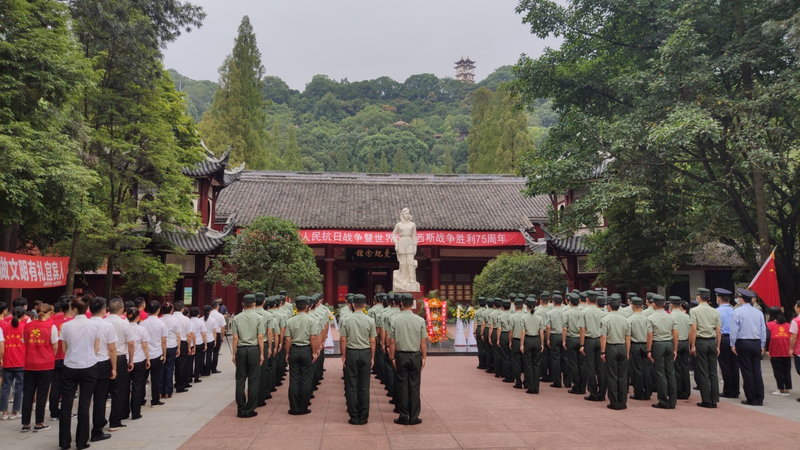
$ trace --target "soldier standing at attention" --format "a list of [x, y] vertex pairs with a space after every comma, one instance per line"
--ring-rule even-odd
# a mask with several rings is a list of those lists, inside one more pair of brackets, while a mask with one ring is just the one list
[[487, 368], [486, 363], [486, 357], [484, 343], [482, 336], [482, 327], [483, 315], [485, 311], [486, 301], [485, 297], [478, 297], [477, 299], [479, 307], [475, 310], [474, 316], [475, 328], [474, 333], [477, 345], [478, 355], [478, 364], [477, 369], [484, 370]]
[[654, 367], [658, 399], [658, 403], [651, 405], [655, 408], [668, 409], [674, 409], [677, 403], [677, 393], [675, 376], [674, 361], [677, 355], [678, 341], [678, 327], [674, 319], [664, 310], [665, 298], [655, 293], [652, 297], [653, 311], [648, 318], [648, 356]]
[[761, 358], [764, 352], [766, 344], [766, 326], [762, 312], [751, 305], [755, 295], [750, 291], [739, 288], [738, 292], [737, 301], [740, 305], [733, 313], [730, 339], [733, 352], [737, 355], [742, 375], [743, 384], [746, 400], [742, 400], [742, 404], [754, 406], [763, 406], [764, 388], [761, 367]]
[[600, 344], [602, 361], [607, 364], [607, 377], [609, 402], [608, 409], [623, 410], [627, 408], [628, 384], [628, 363], [631, 345], [631, 326], [623, 315], [619, 313], [620, 299], [613, 297], [607, 304], [612, 311], [601, 319]]
[[[550, 354], [551, 377], [552, 381], [551, 387], [562, 388], [562, 346], [563, 342], [562, 333], [563, 326], [562, 309], [562, 296], [558, 294], [553, 294], [552, 299], [554, 305], [545, 315], [545, 325], [546, 335], [545, 342]], [[567, 380], [565, 376], [565, 385]]]
[[[540, 367], [541, 381], [543, 382], [552, 383], [551, 366], [551, 352], [549, 343], [546, 339], [542, 341], [544, 348], [541, 357], [541, 363]], [[539, 295], [540, 301], [539, 308], [536, 308], [536, 312], [543, 327], [545, 327], [547, 320], [546, 314], [552, 309], [551, 302], [551, 293], [548, 291], [544, 291]]]
[[586, 381], [584, 369], [585, 365], [583, 347], [581, 343], [581, 338], [583, 334], [584, 322], [579, 303], [580, 298], [579, 294], [572, 293], [569, 297], [571, 307], [564, 316], [564, 323], [563, 334], [566, 338], [565, 343], [563, 347], [567, 353], [568, 370], [570, 378], [570, 383], [572, 387], [568, 392], [572, 394], [583, 395], [586, 391]]
[[527, 301], [528, 313], [523, 313], [522, 324], [522, 328], [519, 335], [523, 343], [519, 350], [523, 355], [523, 359], [525, 375], [524, 379], [527, 394], [539, 394], [540, 370], [543, 349], [544, 331], [544, 325], [539, 316], [535, 314], [536, 306], [536, 301], [535, 297], [530, 297]]
[[[500, 331], [497, 343], [499, 348], [502, 362], [501, 367], [502, 369], [500, 374], [502, 377], [502, 381], [510, 383], [514, 381], [511, 377], [510, 346], [510, 341], [509, 334], [511, 329], [509, 320], [512, 314], [510, 310], [511, 306], [511, 301], [508, 299], [503, 299], [502, 302], [503, 312], [497, 316], [497, 325]], [[513, 298], [516, 298], [515, 293]]]
[[637, 296], [637, 294], [633, 292], [628, 292], [626, 296], [627, 300], [627, 306], [623, 307], [621, 307], [619, 311], [626, 319], [630, 317], [633, 313], [633, 308], [632, 310], [631, 302], [632, 298]]
[[[256, 300], [254, 294], [246, 294], [243, 300], [244, 311], [233, 318], [231, 328], [233, 339], [233, 362], [235, 366], [237, 417], [244, 418], [254, 417], [258, 414], [255, 410], [258, 403], [259, 391], [259, 378], [260, 368], [263, 362], [263, 336], [266, 334], [262, 318], [254, 309]], [[245, 382], [247, 386], [247, 393], [245, 396]]]
[[[370, 318], [372, 318], [376, 325], [376, 348], [380, 348], [380, 334], [377, 328], [378, 323], [376, 314], [383, 310], [382, 300], [385, 295], [384, 293], [379, 293], [375, 296], [373, 305], [369, 309], [367, 313]], [[372, 368], [372, 373], [376, 375], [380, 380], [380, 370], [382, 362], [381, 357], [381, 353], [379, 350], [375, 355], [375, 362]], [[340, 323], [343, 318], [340, 311]], [[349, 309], [346, 304], [344, 309]]]
[[720, 349], [721, 335], [721, 322], [719, 313], [709, 305], [710, 291], [704, 288], [699, 288], [697, 297], [698, 305], [690, 310], [690, 323], [691, 327], [689, 340], [692, 354], [696, 357], [695, 373], [702, 400], [697, 406], [714, 409], [719, 401], [719, 385], [717, 371], [717, 358]]
[[258, 407], [262, 407], [266, 405], [267, 396], [271, 397], [268, 380], [270, 373], [269, 367], [270, 351], [272, 336], [272, 331], [270, 327], [270, 314], [266, 311], [265, 306], [266, 298], [264, 292], [255, 292], [255, 306], [254, 311], [258, 314], [262, 321], [265, 332], [263, 334], [263, 340], [264, 344], [262, 348], [263, 356], [261, 366], [259, 372], [259, 384]]
[[308, 297], [298, 296], [295, 301], [298, 314], [287, 320], [285, 334], [286, 361], [289, 365], [290, 377], [290, 383], [288, 393], [290, 408], [287, 414], [294, 415], [301, 415], [310, 413], [309, 405], [313, 389], [312, 381], [313, 373], [312, 369], [319, 346], [317, 332], [318, 324], [308, 313], [310, 301]]
[[734, 308], [730, 304], [732, 292], [726, 289], [720, 288], [715, 289], [717, 304], [719, 305], [716, 309], [720, 316], [721, 324], [721, 333], [720, 352], [718, 358], [720, 371], [723, 383], [721, 397], [730, 398], [739, 398], [740, 394], [739, 373], [739, 369], [737, 356], [733, 353], [730, 341], [730, 332]]
[[690, 356], [689, 335], [691, 326], [689, 315], [685, 313], [681, 310], [681, 305], [684, 301], [678, 296], [670, 296], [669, 301], [671, 306], [670, 315], [676, 322], [678, 331], [678, 343], [677, 356], [675, 360], [676, 386], [677, 398], [684, 400], [690, 398], [692, 386], [689, 370], [689, 360]]
[[423, 422], [419, 417], [421, 407], [420, 392], [421, 372], [424, 368], [427, 354], [426, 342], [427, 338], [426, 321], [412, 312], [413, 298], [411, 294], [403, 294], [401, 301], [402, 311], [394, 316], [391, 323], [390, 336], [390, 357], [396, 370], [398, 399], [396, 406], [399, 413], [399, 418], [394, 420], [394, 423], [404, 425], [415, 425]]
[[511, 316], [509, 320], [511, 329], [510, 334], [511, 339], [510, 348], [510, 360], [511, 374], [515, 382], [513, 388], [518, 389], [522, 389], [522, 385], [523, 355], [522, 351], [524, 339], [524, 332], [523, 325], [524, 317], [528, 314], [523, 310], [524, 300], [518, 296], [515, 300], [515, 311]]
[[581, 351], [585, 356], [586, 360], [585, 369], [587, 384], [587, 395], [584, 399], [590, 401], [604, 401], [606, 392], [606, 381], [605, 364], [600, 357], [600, 322], [605, 312], [597, 306], [597, 293], [593, 291], [587, 291], [588, 306], [581, 313], [583, 320], [583, 327], [581, 331]]
[[360, 314], [366, 302], [366, 297], [361, 294], [356, 294], [353, 301], [356, 313], [348, 315], [342, 322], [340, 326], [340, 346], [342, 354], [342, 362], [346, 372], [345, 377], [347, 409], [350, 417], [348, 423], [355, 425], [363, 425], [367, 423], [369, 416], [370, 370], [374, 362], [376, 329], [374, 320], [366, 314]]
[[631, 316], [627, 320], [631, 329], [631, 345], [629, 367], [630, 376], [633, 387], [633, 394], [629, 398], [635, 400], [650, 400], [652, 393], [652, 370], [647, 353], [648, 329], [648, 321], [642, 312], [643, 300], [637, 296], [633, 296], [630, 301], [632, 312]]
[[395, 294], [391, 291], [388, 296], [389, 307], [382, 312], [380, 321], [382, 330], [382, 342], [384, 346], [384, 353], [386, 364], [385, 368], [386, 372], [385, 385], [387, 392], [386, 396], [391, 398], [390, 404], [397, 405], [396, 386], [396, 371], [392, 360], [389, 355], [390, 349], [390, 340], [389, 336], [390, 332], [391, 322], [394, 316], [400, 313], [398, 306], [400, 302], [399, 299], [400, 294]]
[[492, 338], [492, 317], [491, 315], [495, 310], [494, 298], [487, 298], [486, 302], [487, 308], [482, 317], [483, 325], [482, 323], [483, 337], [486, 354], [486, 363], [487, 367], [485, 371], [486, 373], [495, 374], [495, 359], [494, 348]]

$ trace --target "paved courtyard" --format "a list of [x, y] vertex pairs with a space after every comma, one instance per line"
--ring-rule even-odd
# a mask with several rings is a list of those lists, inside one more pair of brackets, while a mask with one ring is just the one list
[[[92, 444], [92, 449], [183, 449], [187, 450], [294, 449], [361, 449], [514, 448], [631, 449], [785, 449], [796, 448], [800, 442], [800, 405], [794, 398], [779, 398], [768, 394], [775, 389], [768, 361], [764, 361], [767, 395], [765, 408], [748, 408], [727, 399], [715, 411], [694, 407], [700, 396], [678, 402], [677, 409], [670, 411], [652, 409], [649, 402], [630, 401], [626, 411], [611, 411], [602, 403], [588, 402], [579, 397], [543, 384], [540, 395], [528, 395], [475, 368], [476, 357], [442, 356], [429, 358], [423, 374], [421, 425], [410, 427], [395, 425], [392, 421], [396, 417], [381, 385], [373, 379], [370, 421], [365, 427], [348, 425], [341, 378], [341, 361], [337, 357], [326, 360], [326, 376], [311, 405], [312, 415], [289, 417], [285, 382], [255, 419], [235, 418], [233, 371], [228, 349], [224, 348], [220, 374], [194, 386], [191, 393], [175, 395], [165, 407], [145, 409], [143, 420], [129, 421], [127, 430], [114, 433], [111, 440]], [[0, 422], [0, 448], [19, 449], [57, 449], [57, 422], [48, 422], [55, 427], [45, 432], [20, 434], [18, 423]]]

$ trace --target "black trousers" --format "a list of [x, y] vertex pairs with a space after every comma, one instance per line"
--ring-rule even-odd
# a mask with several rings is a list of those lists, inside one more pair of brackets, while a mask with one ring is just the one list
[[572, 387], [573, 391], [582, 394], [586, 393], [585, 362], [585, 356], [580, 353], [580, 338], [568, 336], [566, 341], [567, 343], [567, 357]]
[[134, 419], [141, 417], [141, 407], [146, 394], [145, 389], [147, 376], [146, 361], [142, 361], [134, 364], [133, 372], [130, 372], [130, 409], [131, 417]]
[[160, 403], [160, 398], [162, 393], [160, 384], [161, 374], [164, 369], [164, 363], [162, 357], [161, 356], [150, 360], [150, 368], [149, 372], [151, 391], [151, 406]]
[[218, 365], [219, 355], [222, 345], [223, 345], [221, 333], [217, 333], [216, 336], [211, 365], [211, 372], [218, 372]]
[[106, 419], [106, 404], [108, 397], [111, 384], [111, 363], [109, 359], [105, 361], [98, 362], [97, 366], [97, 378], [93, 395], [92, 420], [92, 425], [91, 436], [99, 436], [103, 434], [103, 428], [109, 423]]
[[49, 402], [50, 418], [58, 418], [60, 415], [60, 407], [62, 378], [63, 376], [64, 360], [55, 360], [55, 367], [51, 379], [51, 386], [49, 396]]
[[312, 351], [310, 346], [302, 346], [292, 345], [289, 355], [290, 385], [289, 384], [288, 395], [291, 413], [301, 413], [308, 410], [313, 389], [312, 378], [313, 374], [312, 369]]
[[495, 369], [494, 362], [493, 346], [490, 345], [490, 341], [489, 328], [485, 326], [483, 333], [484, 338], [483, 342], [485, 354], [484, 354], [486, 369], [487, 371], [494, 372]]
[[516, 385], [521, 385], [522, 381], [523, 361], [523, 355], [520, 349], [522, 341], [518, 338], [513, 338], [511, 342], [510, 355], [510, 378], [514, 379]]
[[498, 338], [499, 332], [497, 328], [493, 328], [490, 338], [492, 345], [492, 351], [494, 359], [494, 365], [495, 377], [499, 377], [502, 376], [503, 366], [503, 358], [501, 349], [498, 343]]
[[347, 409], [350, 419], [360, 424], [366, 423], [369, 417], [369, 408], [370, 404], [369, 397], [370, 383], [371, 349], [351, 349], [347, 348], [345, 358], [345, 382]]
[[542, 362], [540, 371], [541, 375], [541, 381], [546, 382], [553, 382], [552, 371], [552, 364], [551, 347], [545, 345], [542, 354]]
[[735, 344], [743, 382], [743, 389], [748, 402], [759, 404], [763, 404], [764, 396], [764, 388], [761, 367], [761, 347], [760, 340], [756, 339], [738, 339]]
[[421, 380], [421, 370], [422, 360], [420, 352], [396, 352], [395, 357], [395, 361], [397, 368], [398, 397], [396, 406], [399, 412], [399, 419], [412, 422], [416, 421], [419, 417], [421, 409], [420, 390]]
[[117, 377], [110, 382], [111, 404], [111, 408], [108, 421], [112, 427], [120, 425], [122, 421], [128, 417], [130, 408], [129, 404], [130, 400], [130, 373], [127, 369], [127, 357], [117, 355]]
[[607, 388], [609, 403], [612, 408], [618, 410], [625, 409], [628, 397], [628, 356], [625, 344], [607, 344], [606, 349], [606, 363], [608, 388]]
[[673, 341], [655, 341], [652, 343], [651, 354], [654, 360], [654, 364], [655, 379], [657, 390], [658, 401], [661, 406], [671, 409], [675, 407], [677, 403], [677, 389], [675, 377], [673, 346]]
[[723, 334], [721, 338], [720, 349], [718, 360], [723, 383], [722, 395], [728, 397], [737, 397], [740, 395], [739, 372], [738, 358], [732, 351], [729, 335]]
[[[791, 370], [792, 361], [791, 357], [771, 357], [770, 361], [772, 366], [778, 389], [781, 390], [788, 390], [792, 389]], [[24, 399], [27, 399], [27, 394], [26, 392]], [[23, 409], [25, 403], [23, 401]], [[37, 406], [37, 414], [38, 412], [38, 404]], [[27, 371], [25, 376], [27, 377]]]
[[698, 337], [695, 343], [696, 351], [695, 375], [701, 395], [701, 399], [703, 403], [715, 403], [719, 402], [719, 384], [717, 372], [717, 350], [715, 338], [702, 338]]
[[204, 345], [200, 344], [195, 347], [196, 349], [195, 354], [193, 358], [194, 366], [193, 374], [196, 381], [202, 376], [204, 371], [205, 355]]
[[599, 338], [585, 338], [585, 347], [584, 347], [586, 362], [585, 369], [587, 384], [587, 392], [590, 397], [594, 399], [604, 399], [606, 394], [607, 385], [606, 364], [602, 361]]
[[191, 355], [189, 355], [189, 347], [187, 341], [181, 341], [179, 345], [179, 350], [180, 354], [176, 357], [175, 370], [175, 381], [174, 386], [177, 391], [182, 391], [186, 389], [191, 377], [191, 374], [187, 366], [190, 366]]
[[636, 399], [645, 400], [649, 400], [652, 394], [652, 367], [647, 356], [646, 343], [631, 342], [631, 346], [629, 368], [630, 376], [633, 387], [633, 394]]
[[524, 383], [528, 392], [539, 393], [541, 358], [541, 339], [537, 336], [525, 336], [523, 361], [525, 377], [524, 378]]
[[[550, 372], [552, 383], [555, 387], [562, 387], [562, 333], [552, 333], [551, 331], [549, 345], [550, 363]], [[566, 376], [563, 383], [567, 383]]]
[[264, 362], [260, 365], [259, 378], [259, 392], [258, 399], [260, 404], [266, 401], [268, 396], [270, 396], [269, 378], [272, 374], [269, 368], [268, 347], [268, 343], [264, 341], [264, 351], [263, 349]]
[[34, 399], [36, 399], [36, 413], [35, 418], [37, 424], [44, 422], [46, 405], [48, 398], [48, 391], [50, 387], [53, 370], [33, 371], [25, 370], [23, 378], [22, 425], [30, 425]]
[[246, 417], [252, 415], [256, 408], [258, 403], [259, 380], [260, 364], [260, 354], [258, 346], [238, 346], [236, 349], [235, 395], [237, 406], [237, 413], [239, 417]]
[[509, 346], [510, 344], [509, 335], [509, 331], [500, 331], [499, 344], [500, 342], [499, 348], [500, 358], [502, 362], [501, 366], [502, 370], [499, 374], [503, 377], [504, 380], [511, 380], [512, 376], [512, 371], [510, 357], [510, 350]]
[[83, 448], [87, 446], [90, 435], [90, 406], [97, 378], [97, 366], [95, 365], [89, 368], [81, 369], [72, 369], [65, 366], [63, 370], [62, 385], [62, 397], [59, 421], [59, 448], [69, 448], [72, 442], [71, 425], [73, 403], [75, 399], [75, 395], [80, 386], [80, 396], [78, 402], [76, 439], [75, 443], [78, 448]]
[[687, 399], [690, 397], [692, 388], [689, 370], [690, 352], [688, 340], [683, 340], [678, 342], [677, 358], [675, 360], [676, 386], [678, 399]]
[[204, 360], [202, 368], [202, 376], [210, 376], [211, 374], [213, 362], [214, 351], [216, 347], [216, 340], [209, 343], [207, 348], [204, 353]]
[[484, 343], [481, 338], [480, 327], [481, 326], [477, 326], [474, 334], [476, 341], [477, 345], [478, 359], [478, 369], [486, 369], [486, 363], [485, 348]]

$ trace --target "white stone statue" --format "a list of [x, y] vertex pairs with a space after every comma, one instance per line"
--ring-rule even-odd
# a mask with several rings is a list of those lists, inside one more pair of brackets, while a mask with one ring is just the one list
[[405, 208], [401, 211], [400, 220], [396, 225], [392, 233], [392, 240], [395, 246], [400, 269], [393, 272], [393, 291], [398, 292], [419, 292], [420, 288], [419, 284], [416, 280], [416, 274], [417, 262], [415, 258], [417, 247], [417, 242], [416, 227], [408, 208]]

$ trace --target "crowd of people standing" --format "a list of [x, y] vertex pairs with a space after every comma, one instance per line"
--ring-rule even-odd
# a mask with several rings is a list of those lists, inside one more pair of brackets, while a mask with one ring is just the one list
[[[48, 411], [51, 421], [59, 421], [59, 448], [68, 449], [72, 443], [72, 418], [77, 417], [75, 444], [78, 449], [87, 448], [93, 442], [109, 439], [112, 433], [126, 428], [124, 421], [141, 419], [146, 402], [146, 388], [149, 378], [151, 407], [159, 407], [175, 393], [186, 392], [203, 377], [216, 373], [219, 355], [227, 323], [218, 300], [202, 309], [186, 306], [181, 302], [147, 302], [141, 298], [126, 302], [121, 298], [84, 297], [68, 296], [51, 305], [37, 301], [29, 311], [27, 299], [21, 297], [14, 300], [10, 311], [5, 303], [0, 302], [0, 360], [2, 364], [2, 390], [0, 397], [1, 420], [21, 420], [22, 432], [40, 432], [51, 428], [44, 420]], [[11, 412], [8, 407], [12, 386], [14, 394]], [[72, 413], [76, 397], [78, 401], [77, 414]], [[35, 402], [35, 422], [31, 422]], [[110, 412], [106, 406], [110, 398]]]
[[[646, 401], [656, 392], [658, 401], [652, 404], [653, 408], [674, 409], [679, 399], [689, 399], [693, 389], [700, 391], [699, 407], [716, 408], [720, 397], [740, 398], [740, 375], [745, 396], [741, 403], [753, 406], [762, 406], [765, 398], [761, 364], [762, 355], [768, 351], [778, 388], [772, 395], [789, 397], [791, 388], [791, 361], [793, 356], [796, 370], [800, 375], [800, 342], [797, 338], [800, 325], [800, 301], [795, 307], [796, 318], [789, 323], [780, 308], [770, 308], [769, 321], [754, 301], [755, 293], [739, 288], [736, 295], [722, 288], [715, 289], [717, 307], [713, 307], [710, 289], [699, 288], [694, 302], [688, 302], [678, 296], [665, 297], [651, 292], [642, 299], [635, 293], [627, 293], [625, 307], [621, 295], [614, 294], [607, 298], [593, 291], [567, 293], [543, 291], [540, 295], [509, 294], [508, 298], [478, 298], [479, 308], [475, 315], [475, 336], [478, 343], [479, 368], [530, 394], [538, 394], [540, 382], [548, 382], [552, 388], [568, 388], [571, 394], [583, 395], [586, 401], [608, 402], [608, 409], [625, 410], [628, 399]], [[718, 374], [722, 374], [722, 393]]]

